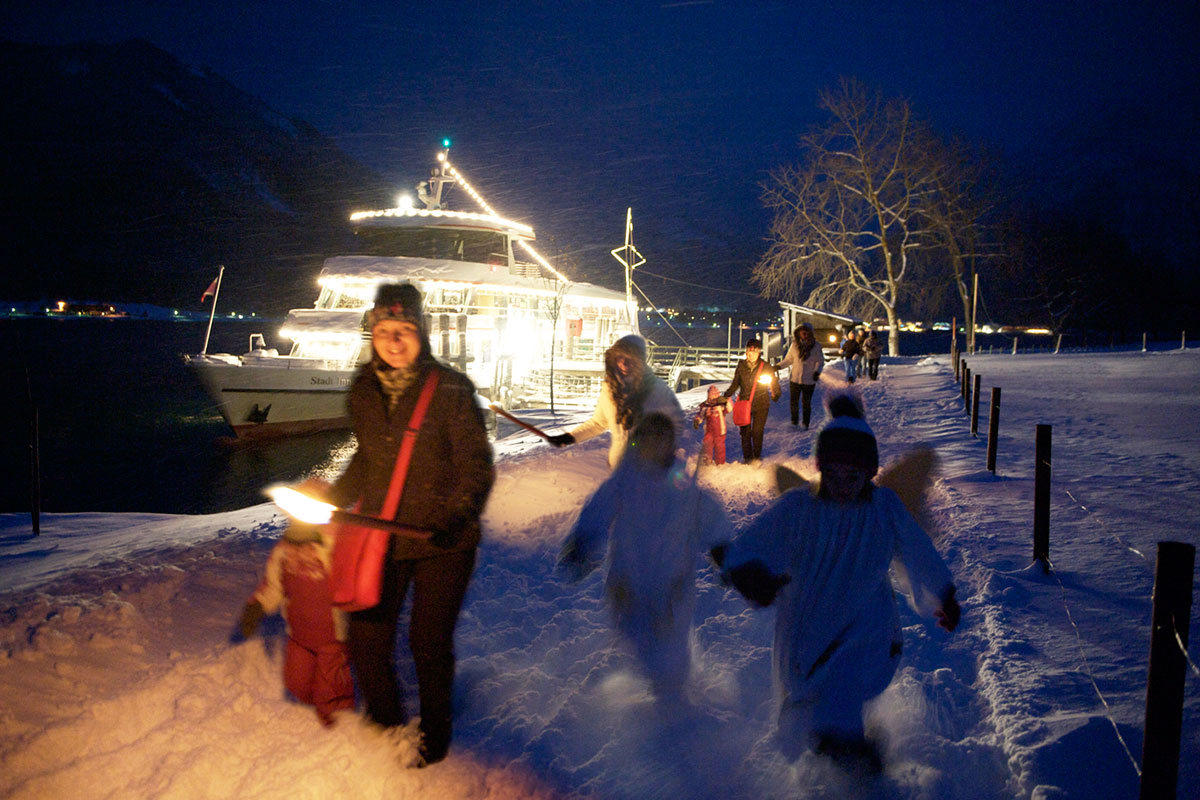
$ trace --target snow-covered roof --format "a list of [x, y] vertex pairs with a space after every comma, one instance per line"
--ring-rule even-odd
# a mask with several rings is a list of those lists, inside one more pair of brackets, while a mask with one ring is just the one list
[[[326, 259], [318, 280], [323, 283], [329, 280], [350, 280], [368, 282], [406, 280], [424, 283], [452, 283], [494, 287], [500, 290], [526, 292], [532, 294], [554, 294], [558, 288], [558, 282], [545, 278], [537, 278], [514, 274], [506, 267], [470, 262], [412, 257], [351, 256], [335, 256]], [[624, 303], [624, 294], [588, 283], [569, 283], [566, 293], [572, 297]]]
[[358, 227], [401, 227], [479, 229], [491, 230], [526, 240], [536, 239], [533, 229], [528, 225], [489, 214], [454, 211], [443, 209], [419, 209], [408, 207], [356, 212], [351, 215], [351, 221]]
[[806, 316], [832, 319], [847, 324], [857, 325], [862, 323], [863, 320], [849, 316], [826, 311], [783, 301], [779, 301], [779, 305], [786, 310], [790, 310], [796, 313]]
[[294, 309], [289, 312], [281, 330], [290, 338], [295, 338], [292, 334], [296, 332], [317, 333], [334, 333], [343, 334], [360, 332], [362, 322], [363, 308], [355, 309]]

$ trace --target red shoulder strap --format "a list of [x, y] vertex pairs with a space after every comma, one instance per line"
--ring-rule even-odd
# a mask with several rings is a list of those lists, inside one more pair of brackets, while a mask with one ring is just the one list
[[390, 520], [394, 518], [406, 478], [408, 468], [417, 436], [430, 402], [438, 383], [439, 372], [436, 368], [431, 370], [425, 381], [413, 412], [403, 436], [396, 463], [380, 515], [381, 519]]

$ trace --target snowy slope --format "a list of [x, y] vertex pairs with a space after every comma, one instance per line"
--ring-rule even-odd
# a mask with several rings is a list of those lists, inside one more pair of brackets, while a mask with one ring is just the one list
[[[952, 637], [902, 611], [906, 645], [900, 673], [875, 710], [890, 764], [885, 779], [860, 786], [817, 757], [784, 764], [770, 742], [769, 652], [773, 612], [751, 610], [703, 567], [698, 573], [697, 673], [688, 710], [658, 708], [608, 630], [597, 573], [577, 586], [562, 582], [551, 568], [571, 516], [606, 473], [604, 439], [556, 452], [528, 436], [499, 442], [498, 482], [486, 513], [484, 546], [458, 629], [457, 733], [450, 759], [423, 771], [402, 768], [413, 747], [411, 735], [388, 739], [347, 713], [332, 730], [321, 729], [312, 710], [285, 701], [280, 682], [281, 623], [268, 620], [261, 637], [233, 646], [228, 633], [283, 523], [268, 505], [212, 516], [76, 514], [44, 517], [42, 537], [30, 541], [27, 517], [0, 514], [0, 796], [18, 798], [567, 797], [894, 797], [898, 798], [1129, 797], [1137, 792], [1155, 541], [1200, 541], [1200, 397], [1200, 352], [1158, 354], [989, 356], [970, 360], [984, 383], [983, 434], [990, 386], [1003, 387], [998, 475], [985, 471], [985, 439], [972, 437], [947, 360], [886, 360], [880, 383], [859, 383], [885, 461], [915, 444], [932, 444], [943, 462], [926, 517], [959, 583], [965, 622]], [[1030, 568], [1034, 425], [1054, 425], [1051, 576]], [[724, 500], [735, 523], [742, 526], [771, 500], [771, 470], [732, 464], [700, 471], [700, 480]], [[1200, 675], [1188, 672], [1179, 797], [1200, 797]], [[807, 472], [813, 435], [790, 428], [784, 401], [772, 408], [765, 459]], [[685, 406], [702, 400], [702, 388], [684, 396]], [[411, 665], [401, 649], [400, 670], [411, 680]], [[825, 392], [840, 373], [831, 367]]]

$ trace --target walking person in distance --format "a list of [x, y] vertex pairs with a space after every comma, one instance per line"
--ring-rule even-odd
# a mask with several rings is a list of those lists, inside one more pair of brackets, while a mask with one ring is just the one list
[[804, 430], [809, 429], [812, 407], [812, 397], [825, 362], [822, 348], [816, 343], [813, 326], [806, 322], [798, 326], [793, 333], [793, 341], [779, 367], [790, 367], [789, 380], [789, 401], [792, 426], [798, 425], [801, 420], [801, 409]]
[[752, 339], [746, 344], [745, 358], [738, 362], [732, 382], [724, 393], [727, 398], [737, 393], [739, 401], [749, 402], [750, 419], [739, 419], [735, 402], [735, 422], [739, 427], [741, 438], [743, 458], [746, 463], [755, 463], [761, 459], [763, 437], [770, 404], [779, 399], [781, 392], [776, 371], [761, 358], [762, 346], [760, 339]]

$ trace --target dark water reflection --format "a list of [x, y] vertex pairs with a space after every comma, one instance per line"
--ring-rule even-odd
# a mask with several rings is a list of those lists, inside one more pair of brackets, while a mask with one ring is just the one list
[[[271, 442], [237, 442], [180, 356], [201, 349], [205, 323], [85, 319], [0, 319], [0, 362], [6, 385], [2, 399], [0, 459], [0, 511], [22, 511], [30, 509], [30, 398], [39, 414], [42, 506], [45, 512], [122, 511], [177, 513], [211, 513], [265, 502], [262, 489], [274, 483], [293, 481], [314, 474], [330, 476], [340, 472], [353, 444], [349, 432], [332, 432]], [[273, 345], [275, 323], [219, 322], [214, 326], [210, 352], [243, 352], [250, 333], [263, 331]]]

